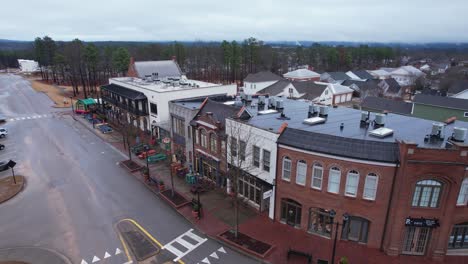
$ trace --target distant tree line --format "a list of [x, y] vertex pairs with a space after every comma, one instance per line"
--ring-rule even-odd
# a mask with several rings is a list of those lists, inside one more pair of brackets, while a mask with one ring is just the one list
[[34, 59], [39, 62], [42, 76], [44, 80], [58, 84], [68, 84], [72, 86], [75, 94], [84, 93], [85, 98], [88, 94], [96, 92], [96, 86], [107, 83], [109, 77], [125, 75], [131, 56], [137, 61], [148, 60], [163, 60], [176, 59], [183, 72], [190, 78], [207, 81], [224, 83], [241, 82], [248, 74], [264, 70], [268, 70], [280, 75], [304, 65], [308, 65], [316, 71], [345, 71], [353, 69], [373, 69], [384, 66], [399, 66], [399, 58], [405, 55], [400, 49], [388, 47], [373, 47], [362, 45], [356, 47], [330, 46], [315, 44], [308, 47], [298, 46], [277, 46], [267, 45], [263, 41], [253, 38], [248, 38], [241, 42], [233, 41], [184, 43], [176, 42], [156, 43], [124, 42], [86, 43], [78, 39], [68, 42], [53, 41], [49, 36], [35, 38], [32, 50], [0, 51], [0, 67], [13, 67], [17, 66], [16, 58]]

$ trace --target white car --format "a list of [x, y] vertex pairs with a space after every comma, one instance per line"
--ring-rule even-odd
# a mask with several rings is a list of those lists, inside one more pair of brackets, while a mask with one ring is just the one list
[[3, 138], [7, 136], [8, 134], [8, 133], [7, 129], [3, 128], [0, 128], [0, 138]]

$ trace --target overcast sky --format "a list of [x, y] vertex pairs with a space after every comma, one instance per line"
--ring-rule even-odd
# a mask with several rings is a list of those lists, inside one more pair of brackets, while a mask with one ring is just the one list
[[32, 40], [37, 36], [48, 35], [57, 40], [70, 40], [74, 38], [85, 40], [127, 40], [131, 41], [170, 40], [241, 40], [252, 36], [262, 40], [358, 41], [395, 42], [468, 42], [468, 0], [392, 0], [388, 1], [360, 0], [223, 0], [96, 0], [18, 0], [16, 1], [2, 1], [0, 8], [0, 39]]

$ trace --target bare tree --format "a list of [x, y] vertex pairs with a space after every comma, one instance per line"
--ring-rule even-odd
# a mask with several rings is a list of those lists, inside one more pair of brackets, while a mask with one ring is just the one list
[[226, 149], [226, 155], [228, 166], [227, 174], [228, 182], [228, 192], [233, 194], [234, 198], [234, 206], [235, 222], [234, 227], [235, 237], [237, 238], [239, 230], [239, 178], [249, 172], [251, 175], [254, 168], [253, 163], [254, 162], [253, 155], [253, 144], [256, 140], [256, 136], [252, 131], [252, 127], [244, 123], [239, 119], [226, 119], [226, 134], [228, 137], [226, 141], [227, 146]]

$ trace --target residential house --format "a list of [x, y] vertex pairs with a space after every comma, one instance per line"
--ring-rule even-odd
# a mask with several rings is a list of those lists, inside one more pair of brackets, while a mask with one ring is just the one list
[[291, 81], [319, 81], [320, 79], [320, 74], [310, 70], [308, 69], [303, 68], [292, 71], [291, 71], [283, 75], [283, 77]]
[[391, 77], [395, 79], [401, 86], [413, 86], [418, 78], [425, 76], [423, 72], [416, 68], [412, 66], [403, 66], [391, 72]]
[[269, 71], [260, 71], [262, 72], [252, 73], [248, 74], [246, 78], [244, 80], [243, 92], [249, 95], [253, 95], [257, 93], [267, 87], [275, 83], [283, 78]]
[[378, 85], [380, 81], [377, 79], [369, 79], [365, 81], [357, 80], [348, 80], [344, 81], [341, 85], [346, 86], [350, 88], [354, 91], [352, 96], [357, 97], [364, 98], [368, 96], [383, 96], [384, 91]]
[[296, 89], [301, 96], [298, 98], [314, 102], [325, 105], [331, 105], [349, 102], [353, 99], [352, 98], [353, 90], [345, 86], [335, 83], [330, 83], [307, 81], [309, 82], [294, 82], [293, 84]]
[[452, 97], [462, 99], [468, 99], [468, 89], [467, 89], [463, 91], [458, 93], [458, 94], [453, 95]]
[[346, 80], [351, 79], [346, 73], [342, 72], [326, 72], [320, 75], [320, 81], [324, 82], [333, 83], [340, 83]]
[[413, 103], [413, 115], [417, 117], [439, 121], [444, 121], [455, 116], [457, 120], [468, 121], [468, 100], [464, 99], [450, 97], [436, 96], [419, 94], [414, 96]]
[[398, 82], [393, 78], [388, 78], [390, 79], [386, 79], [379, 81], [378, 85], [381, 89], [383, 91], [383, 95], [384, 97], [395, 98], [402, 98], [404, 94], [404, 92], [402, 88]]
[[[227, 142], [229, 134], [226, 131], [226, 118], [238, 118], [241, 120], [250, 117], [241, 100], [224, 102], [217, 101], [207, 98], [201, 106], [198, 112], [191, 122], [193, 139], [194, 163], [194, 170], [202, 176], [213, 181], [219, 186], [226, 186], [227, 170], [226, 152]], [[240, 148], [245, 147], [240, 141]]]
[[297, 98], [301, 96], [291, 81], [284, 79], [282, 79], [268, 86], [263, 89], [258, 91], [257, 94], [261, 95], [280, 96], [280, 97]]
[[380, 113], [392, 113], [404, 115], [411, 115], [412, 111], [412, 103], [401, 101], [394, 100], [380, 97], [368, 96], [363, 99], [361, 103], [361, 109], [367, 111], [375, 112]]
[[391, 76], [390, 72], [382, 69], [378, 69], [380, 70], [372, 70], [368, 72], [375, 78], [380, 79], [387, 79], [391, 77]]
[[346, 76], [347, 74], [351, 79], [356, 80], [360, 80], [364, 81], [372, 79], [374, 79], [376, 78], [367, 71], [365, 70], [358, 70], [356, 71], [350, 71], [346, 72]]

